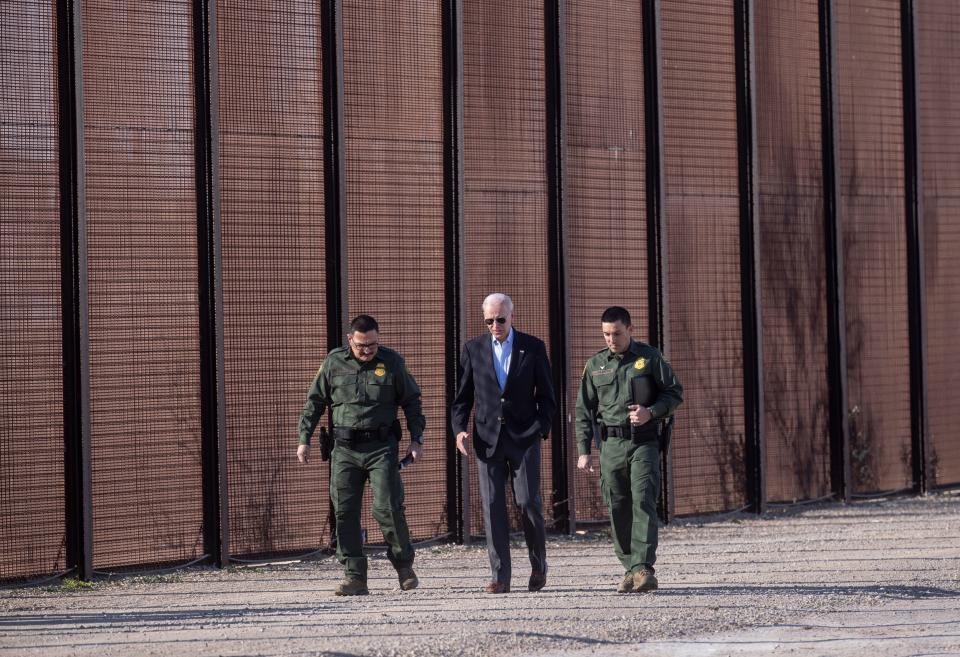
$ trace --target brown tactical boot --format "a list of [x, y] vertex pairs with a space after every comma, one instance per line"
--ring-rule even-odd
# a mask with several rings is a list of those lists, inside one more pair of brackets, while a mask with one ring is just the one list
[[413, 569], [409, 567], [402, 567], [397, 570], [399, 582], [401, 590], [406, 591], [417, 588], [419, 584], [418, 578]]
[[629, 593], [633, 591], [634, 585], [634, 577], [633, 573], [627, 573], [617, 588], [617, 593]]
[[366, 581], [361, 579], [347, 576], [337, 587], [334, 591], [334, 595], [341, 596], [367, 595], [369, 593]]
[[645, 568], [637, 571], [633, 574], [633, 592], [640, 592], [653, 591], [658, 588], [658, 581], [652, 570]]

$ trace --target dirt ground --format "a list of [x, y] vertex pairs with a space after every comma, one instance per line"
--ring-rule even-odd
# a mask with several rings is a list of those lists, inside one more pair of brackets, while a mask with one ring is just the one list
[[615, 594], [621, 571], [605, 533], [551, 538], [548, 545], [549, 574], [547, 587], [540, 593], [526, 593], [527, 559], [522, 543], [514, 544], [514, 593], [492, 596], [480, 592], [489, 575], [483, 545], [420, 547], [416, 566], [422, 585], [415, 591], [401, 593], [391, 566], [381, 554], [371, 557], [370, 596], [340, 599], [331, 594], [342, 573], [333, 559], [219, 570], [199, 567], [160, 576], [128, 577], [84, 587], [57, 586], [0, 590], [0, 656], [291, 655], [426, 657], [436, 655], [573, 657], [577, 656], [812, 655], [886, 657], [914, 655], [960, 655], [960, 494], [813, 506], [768, 514], [682, 520], [662, 529], [657, 573], [662, 587], [655, 594]]

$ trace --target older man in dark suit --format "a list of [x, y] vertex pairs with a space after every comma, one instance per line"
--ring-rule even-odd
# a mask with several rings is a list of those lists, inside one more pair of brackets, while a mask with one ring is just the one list
[[489, 593], [506, 593], [510, 591], [511, 567], [505, 485], [509, 474], [512, 478], [514, 498], [522, 513], [523, 529], [532, 568], [527, 590], [538, 591], [546, 584], [545, 531], [540, 483], [541, 441], [549, 434], [556, 403], [545, 344], [537, 338], [517, 331], [512, 327], [513, 302], [506, 294], [494, 293], [483, 301], [483, 316], [490, 333], [471, 340], [465, 345], [460, 362], [462, 372], [452, 410], [452, 426], [460, 452], [467, 456], [468, 418], [475, 404], [472, 443], [477, 456], [477, 466], [492, 579], [485, 589]]

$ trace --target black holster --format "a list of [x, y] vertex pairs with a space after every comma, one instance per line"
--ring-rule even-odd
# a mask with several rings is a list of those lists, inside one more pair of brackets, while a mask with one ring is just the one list
[[319, 433], [320, 456], [322, 461], [327, 461], [330, 459], [334, 443], [333, 438], [326, 428], [327, 427], [320, 426]]
[[672, 434], [675, 419], [673, 415], [670, 416], [659, 422], [658, 435], [660, 451], [665, 453], [668, 451]]

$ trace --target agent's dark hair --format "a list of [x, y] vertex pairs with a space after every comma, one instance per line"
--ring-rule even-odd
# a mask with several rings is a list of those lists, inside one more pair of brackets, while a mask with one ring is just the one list
[[622, 322], [625, 327], [631, 326], [631, 320], [629, 312], [625, 308], [617, 306], [613, 306], [606, 309], [603, 313], [601, 319], [601, 323], [614, 323], [618, 321]]
[[370, 331], [379, 331], [379, 327], [377, 322], [371, 315], [361, 314], [353, 319], [350, 324], [350, 332], [351, 334], [355, 332], [366, 333]]

